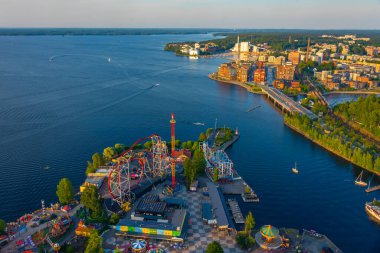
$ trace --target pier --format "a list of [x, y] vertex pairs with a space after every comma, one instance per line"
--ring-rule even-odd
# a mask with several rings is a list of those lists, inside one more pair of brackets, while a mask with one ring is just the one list
[[235, 223], [239, 224], [243, 224], [245, 223], [244, 218], [241, 211], [237, 201], [234, 199], [228, 199], [228, 204], [232, 213], [233, 219], [234, 219]]
[[367, 193], [373, 192], [379, 190], [380, 190], [380, 185], [377, 186], [369, 187], [365, 190]]

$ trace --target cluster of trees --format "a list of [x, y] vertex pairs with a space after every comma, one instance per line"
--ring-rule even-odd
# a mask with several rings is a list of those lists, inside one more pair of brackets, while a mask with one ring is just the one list
[[313, 75], [313, 69], [317, 67], [317, 62], [311, 61], [313, 60], [308, 60], [307, 62], [301, 61], [298, 66], [298, 72], [302, 75], [306, 74], [307, 75]]
[[227, 142], [232, 140], [234, 134], [232, 129], [230, 128], [222, 128], [218, 129], [218, 134], [216, 138], [215, 143], [217, 145], [222, 145]]
[[255, 242], [254, 238], [251, 235], [251, 231], [254, 227], [255, 225], [255, 221], [253, 216], [251, 212], [249, 212], [246, 218], [244, 230], [239, 232], [238, 233], [236, 237], [236, 241], [240, 248], [243, 249], [249, 249]]
[[330, 61], [328, 62], [324, 62], [317, 66], [317, 70], [320, 71], [326, 70], [329, 71], [333, 71], [335, 68], [334, 62]]
[[380, 149], [374, 144], [345, 126], [341, 120], [325, 115], [321, 121], [312, 121], [304, 115], [286, 115], [284, 119], [285, 123], [297, 129], [310, 139], [325, 147], [355, 164], [370, 171], [380, 173]]
[[120, 154], [125, 150], [129, 148], [129, 147], [123, 144], [118, 143], [113, 146], [115, 147], [107, 147], [104, 149], [102, 154], [96, 153], [92, 155], [92, 161], [87, 161], [86, 176], [90, 173], [94, 173], [99, 167], [104, 165], [112, 160], [112, 158]]
[[195, 181], [196, 177], [202, 174], [203, 174], [204, 171], [206, 167], [206, 161], [204, 157], [203, 151], [198, 148], [194, 151], [193, 156], [192, 158], [186, 158], [184, 162], [184, 173], [186, 180], [186, 185], [189, 190], [190, 184], [194, 181]]
[[4, 220], [0, 219], [0, 235], [4, 234], [7, 226], [6, 222]]
[[106, 214], [103, 207], [102, 202], [102, 200], [99, 194], [97, 187], [93, 186], [89, 186], [85, 188], [85, 189], [82, 193], [81, 198], [80, 200], [82, 205], [87, 208], [90, 212], [90, 215], [92, 219], [100, 221], [104, 221]]
[[100, 237], [97, 230], [92, 230], [89, 237], [86, 248], [85, 253], [104, 253], [104, 249], [102, 248], [103, 240], [101, 236]]
[[366, 51], [364, 47], [365, 46], [357, 45], [350, 45], [349, 47], [349, 51], [354, 54], [361, 55], [366, 55]]
[[380, 141], [380, 97], [372, 95], [365, 98], [361, 97], [355, 102], [348, 102], [338, 105], [334, 108], [334, 112], [342, 118], [345, 122], [349, 122], [358, 129], [363, 129], [367, 131], [376, 137]]
[[210, 243], [209, 243], [206, 248], [205, 253], [224, 253], [224, 251], [222, 247], [219, 242], [215, 241], [214, 241]]

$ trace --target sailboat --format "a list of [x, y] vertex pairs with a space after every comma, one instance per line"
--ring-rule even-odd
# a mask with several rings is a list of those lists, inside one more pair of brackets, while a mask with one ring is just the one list
[[363, 170], [356, 179], [355, 182], [356, 185], [361, 186], [367, 186], [367, 183], [363, 181], [362, 180]]
[[300, 173], [299, 172], [297, 168], [297, 162], [295, 162], [295, 166], [292, 168], [292, 172], [296, 174]]

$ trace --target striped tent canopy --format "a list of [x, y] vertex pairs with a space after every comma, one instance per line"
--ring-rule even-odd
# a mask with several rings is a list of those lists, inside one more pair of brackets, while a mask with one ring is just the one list
[[262, 236], [268, 239], [272, 239], [276, 238], [279, 234], [279, 230], [277, 228], [270, 225], [265, 225], [261, 227], [260, 232]]
[[136, 251], [138, 251], [142, 250], [146, 248], [147, 244], [145, 240], [141, 240], [139, 239], [135, 241], [132, 244], [132, 249]]

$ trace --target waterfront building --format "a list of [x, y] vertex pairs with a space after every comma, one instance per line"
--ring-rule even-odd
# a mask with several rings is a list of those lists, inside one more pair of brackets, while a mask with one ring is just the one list
[[251, 70], [251, 66], [248, 64], [244, 64], [239, 67], [236, 68], [236, 80], [240, 82], [248, 82], [250, 80]]
[[293, 51], [289, 53], [288, 56], [288, 60], [290, 61], [295, 65], [299, 64], [300, 60], [300, 53], [296, 51]]
[[266, 76], [266, 72], [264, 68], [259, 68], [254, 71], [254, 82], [257, 83], [261, 84], [265, 83]]
[[290, 80], [294, 80], [294, 75], [296, 66], [294, 65], [279, 65], [281, 66], [277, 66], [277, 74], [276, 78], [279, 79]]
[[197, 48], [190, 48], [188, 51], [189, 56], [198, 56], [199, 54], [199, 49]]
[[192, 48], [188, 45], [186, 44], [182, 46], [180, 51], [182, 52], [180, 53], [187, 54], [185, 55], [189, 54], [189, 50]]
[[231, 65], [230, 63], [224, 63], [220, 65], [218, 69], [218, 78], [226, 80], [232, 80], [234, 75], [234, 70]]

